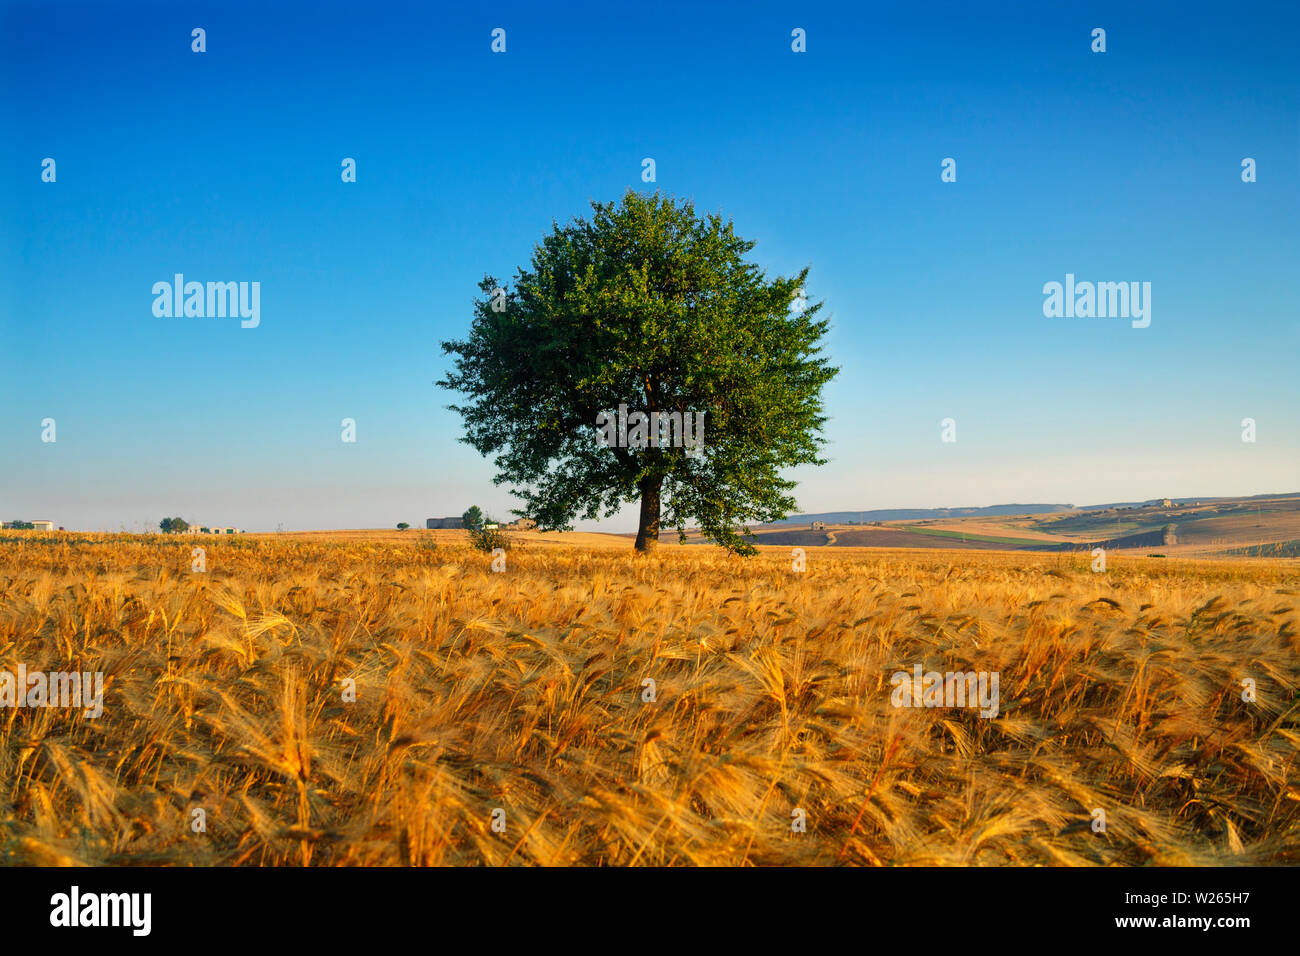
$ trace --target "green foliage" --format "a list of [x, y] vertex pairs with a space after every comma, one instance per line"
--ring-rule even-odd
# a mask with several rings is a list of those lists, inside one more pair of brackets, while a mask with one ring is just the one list
[[[698, 218], [690, 202], [628, 192], [620, 203], [593, 203], [593, 216], [555, 227], [534, 250], [530, 267], [519, 270], [502, 312], [491, 309], [497, 279], [486, 275], [467, 339], [442, 343], [444, 352], [455, 356], [454, 370], [437, 384], [467, 395], [468, 403], [449, 406], [464, 417], [467, 444], [496, 459], [496, 484], [508, 483], [527, 507], [515, 513], [535, 520], [541, 529], [571, 529], [573, 519], [609, 517], [628, 502], [643, 502], [637, 548], [653, 547], [661, 522], [681, 532], [695, 522], [708, 537], [741, 554], [755, 551], [742, 535], [744, 522], [778, 520], [798, 507], [779, 469], [801, 464], [821, 464], [822, 387], [838, 372], [820, 355], [820, 343], [829, 323], [816, 319], [821, 303], [790, 310], [809, 273], [770, 279], [744, 256], [754, 247], [717, 214]], [[624, 404], [631, 410], [705, 414], [703, 453], [688, 457], [684, 448], [609, 448], [596, 444], [596, 416]]]
[[463, 527], [472, 530], [481, 528], [484, 523], [483, 513], [478, 506], [472, 506], [464, 512], [462, 516]]
[[471, 545], [480, 551], [491, 552], [498, 548], [508, 551], [512, 549], [512, 542], [510, 538], [498, 529], [481, 527], [468, 529]]
[[399, 522], [397, 525], [397, 530], [401, 530], [403, 531], [409, 529], [410, 527], [409, 523], [403, 522]]
[[34, 523], [18, 519], [16, 519], [8, 523], [9, 528], [15, 530], [34, 530]]
[[189, 524], [182, 518], [176, 517], [174, 518], [164, 518], [159, 524], [160, 530], [165, 533], [183, 533], [189, 529]]

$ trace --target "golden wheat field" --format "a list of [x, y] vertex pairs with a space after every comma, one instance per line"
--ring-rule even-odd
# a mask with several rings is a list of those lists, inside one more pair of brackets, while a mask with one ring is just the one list
[[[1300, 863], [1300, 613], [1300, 566], [1294, 561], [1205, 562], [1115, 558], [1106, 574], [1091, 573], [1086, 556], [947, 552], [809, 551], [806, 573], [794, 573], [788, 549], [741, 560], [707, 548], [664, 548], [652, 556], [577, 547], [515, 547], [500, 574], [459, 535], [391, 540], [205, 539], [207, 573], [191, 572], [192, 539], [29, 534], [0, 541], [0, 669], [104, 672], [103, 715], [35, 707], [0, 709], [0, 862], [15, 864], [313, 865], [1216, 865]], [[1000, 673], [1001, 713], [986, 720], [973, 709], [892, 707], [890, 674], [914, 667]], [[1245, 678], [1255, 681], [1257, 700], [1242, 700]]]

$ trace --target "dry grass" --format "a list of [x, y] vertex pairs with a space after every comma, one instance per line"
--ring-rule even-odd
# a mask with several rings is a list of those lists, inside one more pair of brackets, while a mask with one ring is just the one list
[[[740, 561], [703, 548], [668, 549], [653, 557], [552, 546], [511, 551], [506, 573], [489, 572], [490, 557], [457, 543], [229, 540], [207, 541], [208, 574], [189, 573], [191, 541], [98, 536], [29, 536], [0, 542], [0, 669], [103, 670], [107, 683], [102, 718], [67, 709], [0, 709], [0, 863], [348, 865], [399, 864], [1292, 864], [1300, 862], [1298, 563], [1113, 560], [1107, 575], [1090, 574], [1086, 558], [1000, 553], [812, 552], [807, 574], [792, 573], [788, 551]], [[989, 721], [966, 709], [894, 709], [889, 676], [918, 662], [930, 669], [999, 671], [1002, 714]], [[1259, 701], [1242, 702], [1240, 680], [1255, 678]], [[794, 807], [807, 811], [807, 833], [791, 832]], [[1106, 810], [1106, 833], [1089, 828], [1093, 807]], [[191, 832], [193, 809], [206, 810], [207, 832]], [[489, 826], [495, 807], [506, 810], [504, 835]], [[644, 678], [657, 682], [657, 701], [642, 702]], [[346, 678], [356, 680], [356, 702], [342, 700]]]

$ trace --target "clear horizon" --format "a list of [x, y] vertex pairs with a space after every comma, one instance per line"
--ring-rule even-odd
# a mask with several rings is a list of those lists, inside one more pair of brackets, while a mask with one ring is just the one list
[[[888, 510], [919, 511], [955, 511], [1017, 506], [1033, 507], [1044, 505], [1072, 506], [1076, 510], [1089, 510], [1119, 504], [1126, 505], [1167, 498], [1177, 501], [1234, 500], [1252, 498], [1279, 498], [1300, 495], [1300, 491], [1286, 492], [1268, 492], [1257, 495], [1169, 495], [1143, 499], [1122, 499], [1110, 502], [1089, 502], [1084, 504], [1048, 501], [1034, 502], [998, 502], [982, 505], [891, 506], [887, 508], [831, 508], [793, 513], [787, 518], [814, 517], [829, 514], [873, 513]], [[341, 525], [325, 527], [248, 528], [238, 524], [225, 521], [208, 525], [208, 519], [198, 518], [191, 520], [184, 515], [164, 515], [169, 518], [184, 517], [189, 525], [197, 527], [238, 527], [246, 533], [267, 533], [279, 530], [287, 533], [308, 531], [395, 530], [397, 522], [387, 525], [364, 526]], [[157, 532], [160, 519], [156, 521], [141, 519], [131, 523], [119, 521], [119, 527], [76, 528], [64, 526], [65, 530], [83, 532], [115, 532], [124, 529], [129, 533]], [[636, 530], [634, 523], [626, 527], [618, 527], [620, 518], [602, 522], [579, 522], [576, 530], [634, 536]], [[424, 524], [427, 519], [454, 517], [456, 515], [432, 514], [413, 520], [402, 518], [413, 530], [426, 530]], [[16, 519], [28, 521], [53, 520], [57, 527], [60, 523], [43, 515], [29, 516], [14, 515], [0, 519], [7, 522]], [[484, 509], [490, 518], [506, 521], [515, 520], [513, 515], [490, 513], [489, 509]], [[673, 535], [675, 529], [665, 529], [665, 535]], [[695, 528], [695, 524], [688, 524], [686, 528]]]

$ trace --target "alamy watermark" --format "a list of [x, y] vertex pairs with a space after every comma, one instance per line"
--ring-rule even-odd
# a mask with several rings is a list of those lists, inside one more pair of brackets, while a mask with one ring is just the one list
[[595, 424], [599, 430], [597, 440], [601, 446], [637, 449], [669, 447], [685, 448], [688, 456], [698, 454], [704, 448], [704, 412], [692, 412], [635, 411], [629, 412], [626, 404], [620, 404], [616, 413], [601, 412], [596, 415]]
[[999, 711], [999, 672], [924, 672], [921, 664], [915, 664], [912, 673], [897, 671], [890, 677], [893, 688], [891, 703], [894, 707], [979, 707], [981, 718], [995, 718]]
[[49, 921], [51, 926], [61, 928], [90, 927], [129, 927], [135, 937], [149, 936], [151, 929], [151, 892], [107, 893], [81, 892], [78, 885], [72, 885], [68, 893], [56, 893], [50, 898], [51, 910]]
[[1043, 313], [1045, 317], [1116, 318], [1132, 318], [1132, 328], [1147, 328], [1151, 321], [1151, 282], [1076, 282], [1074, 273], [1067, 273], [1064, 284], [1051, 280], [1041, 288], [1044, 295]]
[[98, 718], [103, 713], [103, 690], [104, 676], [102, 672], [58, 672], [28, 671], [25, 664], [19, 663], [16, 673], [0, 669], [0, 707], [23, 708], [48, 707], [83, 708], [86, 718]]
[[155, 297], [153, 308], [153, 316], [162, 318], [181, 317], [241, 317], [241, 328], [256, 328], [260, 323], [260, 281], [210, 282], [185, 281], [183, 274], [175, 274], [171, 283], [160, 281], [153, 284], [152, 293]]

